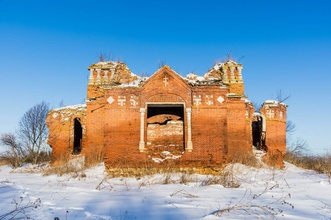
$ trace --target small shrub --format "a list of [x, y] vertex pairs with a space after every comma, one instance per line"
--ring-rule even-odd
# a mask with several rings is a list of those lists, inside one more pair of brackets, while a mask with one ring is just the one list
[[19, 157], [18, 157], [15, 155], [8, 151], [5, 152], [0, 155], [0, 160], [2, 164], [7, 164], [11, 166], [12, 168], [16, 168], [20, 166], [21, 166], [22, 162], [23, 164], [23, 159]]
[[40, 153], [37, 163], [39, 163], [50, 162], [51, 160], [51, 155], [52, 157], [51, 151], [44, 151], [40, 152]]

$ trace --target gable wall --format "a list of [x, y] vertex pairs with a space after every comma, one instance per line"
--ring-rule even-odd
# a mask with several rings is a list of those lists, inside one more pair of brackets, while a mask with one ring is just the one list
[[[184, 108], [184, 133], [186, 149], [182, 156], [173, 162], [190, 167], [202, 167], [219, 164], [223, 163], [226, 156], [224, 150], [227, 140], [226, 120], [227, 120], [226, 88], [220, 89], [220, 86], [196, 86], [190, 87], [174, 74], [170, 74], [166, 68], [166, 72], [161, 72], [153, 77], [150, 81], [145, 84], [141, 90], [137, 88], [113, 88], [106, 91], [105, 99], [107, 100], [111, 96], [114, 101], [110, 104], [108, 103], [105, 108], [104, 129], [104, 150], [105, 160], [108, 167], [121, 166], [138, 166], [147, 162], [151, 162], [151, 149], [147, 147], [146, 123], [148, 111], [148, 105], [153, 103], [162, 104], [182, 103]], [[192, 132], [193, 152], [187, 152], [188, 137], [187, 133], [188, 125], [186, 108], [192, 108]], [[145, 109], [144, 120], [144, 130], [145, 152], [139, 152], [140, 130], [140, 108]], [[137, 106], [132, 106], [128, 99], [134, 95], [137, 99]], [[194, 101], [194, 97], [201, 97], [201, 103]], [[119, 98], [126, 100], [125, 104], [117, 102]], [[167, 84], [163, 83], [165, 75], [167, 78]], [[222, 97], [219, 101], [216, 99]], [[154, 164], [157, 166], [162, 164]]]

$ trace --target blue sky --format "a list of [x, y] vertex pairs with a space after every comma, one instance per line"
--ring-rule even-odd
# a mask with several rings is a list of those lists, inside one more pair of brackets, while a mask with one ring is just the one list
[[88, 74], [87, 67], [98, 60], [100, 52], [106, 54], [113, 60], [124, 61], [135, 74], [152, 75], [158, 68], [161, 63], [165, 63], [184, 76], [191, 71], [202, 75], [217, 61], [222, 61], [228, 54], [244, 65], [243, 75], [245, 84], [245, 92], [251, 101], [259, 103], [275, 97], [280, 90], [291, 97], [288, 101], [288, 119], [296, 123], [296, 131], [289, 139], [301, 138], [306, 141], [312, 153], [323, 153], [327, 150], [331, 150], [330, 134], [331, 110], [330, 86], [331, 76], [331, 1], [311, 0], [228, 1], [172, 1], [115, 1], [33, 0], [29, 1], [9, 0], [0, 0], [0, 97], [1, 101], [0, 116], [0, 133], [15, 131], [20, 117], [33, 105], [44, 100], [53, 108], [57, 108], [62, 100], [65, 105], [84, 103]]

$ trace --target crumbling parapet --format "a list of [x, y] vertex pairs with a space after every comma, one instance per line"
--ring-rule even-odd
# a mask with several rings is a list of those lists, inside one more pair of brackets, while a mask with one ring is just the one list
[[229, 86], [230, 93], [243, 94], [244, 94], [244, 86], [242, 74], [243, 65], [237, 63], [231, 60], [229, 60], [223, 63], [216, 63], [213, 68], [210, 69], [204, 76], [207, 80], [218, 79], [222, 80], [222, 83]]
[[105, 62], [100, 62], [93, 64], [87, 68], [90, 72], [89, 80], [88, 81], [88, 85], [117, 85], [125, 83], [129, 83], [137, 79], [139, 77], [131, 72], [131, 71], [124, 62], [116, 62], [109, 61]]

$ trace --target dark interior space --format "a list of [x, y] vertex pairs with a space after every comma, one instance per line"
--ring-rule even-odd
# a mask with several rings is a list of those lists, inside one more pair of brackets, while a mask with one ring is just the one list
[[179, 116], [181, 118], [178, 120], [183, 120], [184, 118], [184, 112], [183, 105], [179, 104], [150, 104], [149, 106], [148, 104], [147, 118], [149, 118], [156, 115], [165, 114], [170, 114]]
[[263, 144], [261, 139], [262, 135], [262, 118], [258, 116], [256, 120], [252, 122], [252, 136], [253, 146], [254, 146], [259, 150], [261, 150]]
[[81, 147], [82, 133], [82, 127], [80, 122], [78, 118], [75, 118], [74, 121], [74, 145], [73, 154], [75, 154], [76, 155], [81, 153], [82, 145]]

